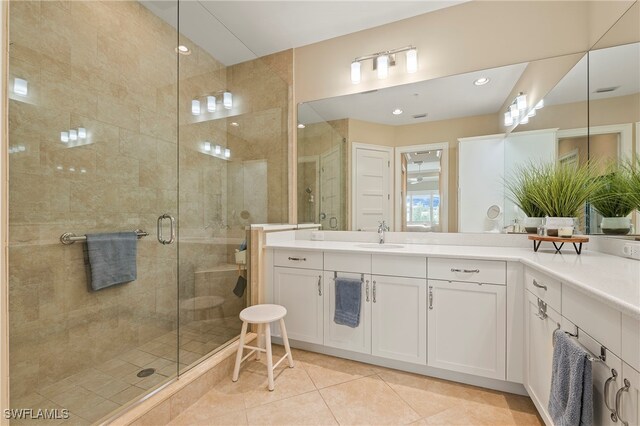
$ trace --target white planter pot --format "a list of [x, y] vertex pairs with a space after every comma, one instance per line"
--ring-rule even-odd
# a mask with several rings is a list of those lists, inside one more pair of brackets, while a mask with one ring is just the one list
[[544, 222], [544, 218], [540, 217], [526, 217], [523, 222], [523, 224], [527, 233], [532, 234], [537, 234], [538, 227], [543, 226]]
[[546, 217], [545, 220], [545, 228], [547, 236], [558, 236], [558, 228], [573, 227], [575, 228], [575, 222], [576, 224], [575, 218], [567, 217]]
[[601, 228], [603, 233], [609, 235], [625, 235], [629, 233], [631, 228], [631, 219], [628, 217], [611, 217], [609, 218], [603, 218], [601, 224]]

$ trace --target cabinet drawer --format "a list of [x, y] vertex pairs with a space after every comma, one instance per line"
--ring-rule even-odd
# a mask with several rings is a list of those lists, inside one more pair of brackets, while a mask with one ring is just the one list
[[409, 277], [422, 278], [426, 278], [427, 269], [426, 258], [391, 255], [384, 255], [374, 254], [372, 257], [372, 273], [377, 275]]
[[465, 259], [429, 258], [427, 271], [429, 279], [435, 279], [451, 281], [473, 282], [506, 285], [506, 262], [500, 261], [471, 260]]
[[371, 254], [353, 253], [342, 253], [326, 252], [324, 255], [324, 269], [327, 271], [338, 271], [347, 272], [364, 273], [368, 274], [371, 273]]
[[525, 288], [537, 297], [544, 301], [550, 306], [557, 311], [561, 312], [561, 283], [557, 280], [551, 278], [534, 270], [527, 268], [525, 271]]
[[291, 250], [276, 250], [274, 254], [274, 265], [276, 266], [293, 267], [307, 269], [312, 269], [323, 270], [323, 253], [319, 251]]
[[563, 287], [562, 302], [562, 315], [614, 353], [619, 356], [621, 355], [621, 344], [622, 336], [621, 313], [615, 309], [593, 298], [586, 295], [567, 285]]

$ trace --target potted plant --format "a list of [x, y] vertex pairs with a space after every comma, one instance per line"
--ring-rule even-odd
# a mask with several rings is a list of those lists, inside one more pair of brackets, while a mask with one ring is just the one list
[[525, 213], [526, 217], [523, 224], [527, 233], [537, 233], [539, 227], [544, 224], [544, 213], [540, 207], [534, 202], [533, 194], [538, 190], [536, 186], [540, 185], [540, 180], [537, 179], [535, 169], [528, 167], [521, 167], [516, 174], [505, 182], [505, 187], [508, 193], [508, 198], [515, 204]]
[[633, 174], [631, 168], [627, 166], [619, 166], [616, 164], [609, 166], [606, 174], [598, 179], [604, 184], [593, 192], [590, 198], [591, 204], [603, 217], [601, 224], [602, 233], [610, 235], [625, 235], [629, 233], [631, 228], [631, 219], [629, 216], [634, 210], [638, 206], [637, 201], [633, 199], [632, 192], [633, 192], [632, 183]]
[[555, 163], [537, 165], [533, 164], [529, 166], [530, 170], [534, 175], [538, 183], [533, 189], [531, 196], [533, 201], [545, 215], [545, 226], [548, 236], [558, 236], [558, 228], [575, 227], [576, 219], [581, 214], [585, 203], [594, 192], [604, 185], [603, 181], [596, 178], [596, 174], [593, 167], [588, 163], [578, 166], [569, 166]]

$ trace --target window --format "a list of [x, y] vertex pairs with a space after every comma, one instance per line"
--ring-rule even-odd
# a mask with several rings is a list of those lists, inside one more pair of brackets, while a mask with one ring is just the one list
[[440, 223], [440, 195], [438, 191], [432, 190], [434, 191], [424, 191], [408, 192], [406, 200], [407, 224], [414, 225], [421, 225], [430, 228], [437, 227]]

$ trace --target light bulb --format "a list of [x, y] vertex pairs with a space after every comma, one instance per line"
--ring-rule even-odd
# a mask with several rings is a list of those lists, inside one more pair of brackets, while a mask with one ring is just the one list
[[196, 99], [193, 99], [191, 103], [191, 111], [192, 115], [197, 116], [200, 114], [201, 110], [200, 105], [200, 101]]
[[224, 156], [226, 158], [230, 158], [231, 154], [231, 153], [230, 149], [225, 149]]
[[28, 93], [28, 81], [20, 78], [15, 78], [14, 80], [14, 84], [13, 89], [14, 93], [22, 96], [26, 96]]
[[388, 77], [389, 57], [388, 55], [381, 55], [376, 58], [377, 72], [378, 79], [384, 79]]
[[411, 49], [406, 52], [406, 69], [407, 73], [414, 73], [417, 71], [418, 67], [417, 54], [417, 50], [415, 49]]
[[208, 112], [215, 112], [216, 110], [216, 97], [214, 96], [207, 96], [206, 99], [207, 102], [207, 106], [206, 107]]
[[69, 139], [72, 141], [76, 141], [78, 139], [78, 135], [77, 130], [73, 129], [69, 131]]
[[214, 153], [217, 155], [220, 155], [221, 153], [221, 146], [217, 145], [216, 145], [214, 149]]
[[211, 150], [211, 143], [209, 142], [204, 142], [203, 145], [203, 147], [206, 152], [210, 152]]
[[519, 110], [516, 104], [515, 103], [510, 106], [510, 114], [513, 119], [516, 119], [518, 116], [519, 118]]
[[516, 98], [516, 100], [517, 108], [522, 111], [525, 110], [526, 110], [527, 106], [526, 94], [522, 93], [520, 93]]
[[77, 131], [78, 133], [78, 137], [81, 139], [86, 139], [87, 135], [86, 128], [79, 127]]
[[507, 127], [512, 126], [514, 122], [510, 112], [505, 112], [504, 115], [504, 125]]
[[223, 95], [223, 105], [225, 109], [231, 109], [233, 105], [233, 101], [232, 94], [231, 92], [224, 92]]
[[534, 117], [536, 114], [536, 109], [534, 108], [535, 109], [531, 109], [527, 115], [527, 117], [532, 118], [530, 117]]
[[62, 143], [68, 143], [69, 141], [69, 132], [63, 131], [62, 133], [61, 131], [60, 139]]
[[542, 99], [536, 104], [535, 109], [542, 109], [544, 106], [544, 99]]
[[351, 82], [354, 84], [358, 84], [361, 80], [361, 66], [360, 62], [355, 61], [351, 63]]

